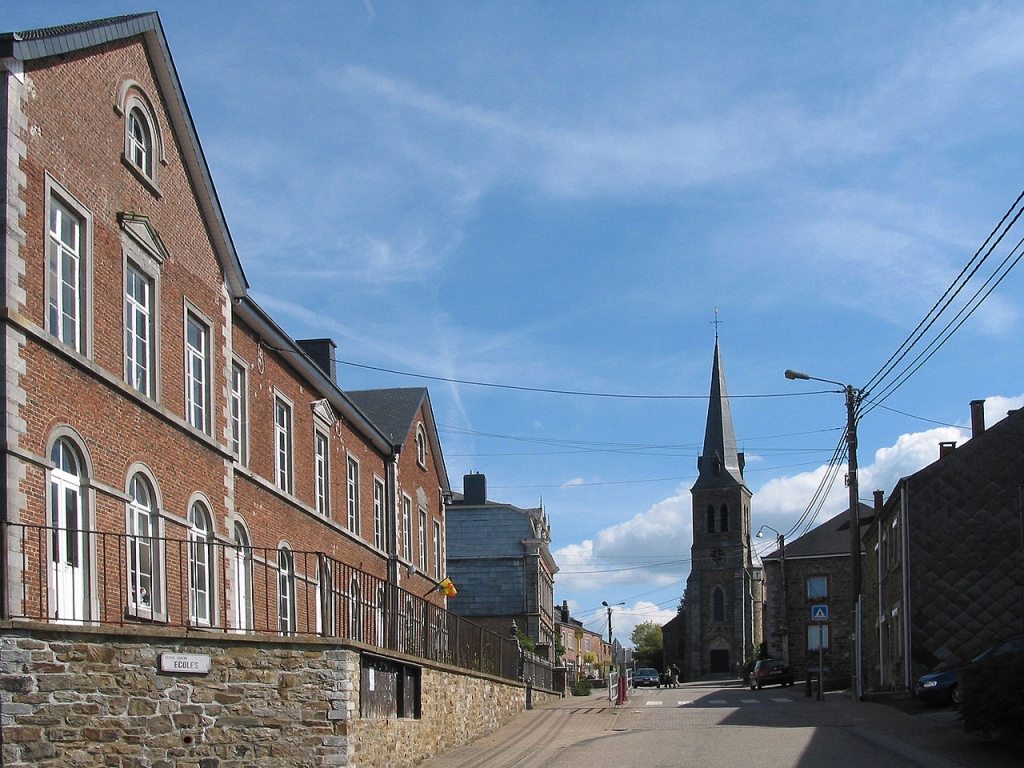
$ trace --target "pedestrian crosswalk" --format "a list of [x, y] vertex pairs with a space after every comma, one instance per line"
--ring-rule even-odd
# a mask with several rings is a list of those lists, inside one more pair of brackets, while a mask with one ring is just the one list
[[[673, 704], [672, 702], [658, 699], [650, 699], [643, 704], [648, 707], [676, 706], [676, 707], [699, 706], [737, 706], [737, 702], [724, 699], [694, 700], [678, 700]], [[738, 704], [745, 706], [757, 706], [764, 703], [787, 704], [792, 704], [793, 700], [789, 698], [781, 697], [764, 700], [760, 699], [740, 699]]]

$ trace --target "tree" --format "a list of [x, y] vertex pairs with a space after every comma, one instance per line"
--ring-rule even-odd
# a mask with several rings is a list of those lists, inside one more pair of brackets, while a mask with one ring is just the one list
[[639, 662], [643, 662], [645, 666], [660, 666], [663, 652], [663, 636], [661, 626], [655, 622], [643, 622], [635, 626], [630, 636], [634, 649], [634, 657]]

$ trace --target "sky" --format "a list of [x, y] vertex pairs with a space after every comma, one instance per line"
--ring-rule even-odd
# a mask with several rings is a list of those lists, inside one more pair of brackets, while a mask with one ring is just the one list
[[[254, 299], [294, 338], [334, 338], [342, 389], [428, 386], [452, 489], [471, 471], [486, 474], [489, 499], [547, 510], [557, 563], [555, 596], [592, 630], [607, 632], [606, 602], [613, 605], [614, 636], [626, 643], [635, 624], [674, 616], [689, 568], [692, 487], [704, 432], [716, 331], [739, 445], [745, 456], [754, 532], [766, 525], [761, 553], [847, 508], [842, 472], [820, 510], [806, 515], [846, 424], [845, 401], [835, 385], [784, 379], [788, 368], [866, 390], [859, 428], [861, 501], [938, 458], [938, 442], [969, 440], [970, 400], [985, 399], [989, 425], [1024, 403], [1022, 275], [1014, 266], [1024, 226], [1012, 227], [936, 321], [930, 315], [1024, 189], [1024, 5], [970, 0], [714, 2], [392, 2], [337, 0], [274, 2], [5, 0], [0, 30], [17, 31], [157, 9]], [[886, 374], [889, 360], [920, 327], [934, 343], [917, 364], [921, 344]]]

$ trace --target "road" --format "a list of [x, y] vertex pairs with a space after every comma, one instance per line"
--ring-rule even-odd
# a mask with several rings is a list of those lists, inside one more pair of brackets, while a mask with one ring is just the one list
[[753, 692], [734, 683], [685, 684], [677, 689], [644, 689], [631, 692], [627, 704], [613, 707], [604, 696], [572, 697], [523, 714], [496, 733], [422, 763], [421, 768], [704, 768], [835, 768], [861, 765], [876, 768], [963, 768], [1020, 768], [1020, 758], [1003, 748], [962, 732], [951, 711], [912, 715], [886, 705], [853, 702], [843, 693], [829, 693], [822, 702], [805, 697], [802, 687], [768, 688]]

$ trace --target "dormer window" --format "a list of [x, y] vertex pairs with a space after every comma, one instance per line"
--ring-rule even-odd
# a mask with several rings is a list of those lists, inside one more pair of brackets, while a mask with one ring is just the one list
[[158, 186], [158, 168], [164, 161], [162, 138], [152, 102], [141, 85], [134, 80], [127, 80], [122, 84], [114, 108], [116, 113], [122, 116], [124, 121], [124, 140], [122, 160], [128, 169], [155, 195], [159, 197], [161, 193]]

